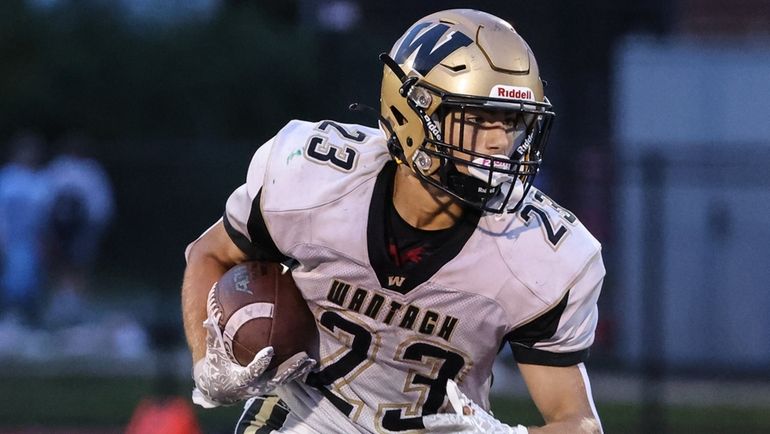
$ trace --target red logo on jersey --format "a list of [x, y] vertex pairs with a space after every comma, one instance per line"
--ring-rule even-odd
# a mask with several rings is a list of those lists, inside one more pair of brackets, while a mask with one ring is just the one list
[[423, 254], [425, 253], [425, 247], [415, 247], [417, 248], [410, 249], [404, 252], [401, 256], [402, 261], [405, 262], [417, 263], [421, 262]]
[[396, 245], [391, 243], [388, 249], [391, 259], [393, 259], [397, 266], [401, 266], [407, 263], [412, 263], [416, 264], [421, 262], [422, 258], [426, 251], [426, 249], [421, 246], [410, 249], [404, 251], [399, 253]]

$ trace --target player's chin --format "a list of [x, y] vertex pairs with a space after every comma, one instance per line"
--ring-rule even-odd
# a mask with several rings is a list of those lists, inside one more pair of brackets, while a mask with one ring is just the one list
[[[455, 197], [440, 188], [425, 181], [421, 182], [430, 193], [432, 198], [437, 205], [448, 206], [455, 204], [460, 204], [460, 201]], [[440, 184], [441, 182], [438, 174], [436, 173], [430, 176], [433, 180]]]

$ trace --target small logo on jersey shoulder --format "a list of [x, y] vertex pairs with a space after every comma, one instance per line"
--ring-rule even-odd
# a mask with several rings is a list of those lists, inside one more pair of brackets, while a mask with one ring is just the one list
[[392, 276], [388, 276], [388, 285], [392, 287], [392, 286], [401, 287], [405, 281], [405, 277], [401, 276], [394, 276], [390, 275]]
[[302, 149], [297, 149], [288, 155], [288, 156], [286, 160], [286, 165], [288, 165], [293, 158], [302, 155]]

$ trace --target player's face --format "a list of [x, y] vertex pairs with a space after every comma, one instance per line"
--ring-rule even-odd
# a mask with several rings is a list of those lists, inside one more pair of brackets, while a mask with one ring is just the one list
[[[465, 112], [463, 127], [461, 120], [462, 112], [454, 111], [448, 114], [446, 119], [448, 142], [453, 145], [460, 146], [466, 150], [486, 155], [505, 156], [510, 156], [514, 149], [515, 139], [520, 136], [524, 129], [519, 113], [468, 108]], [[463, 165], [457, 168], [463, 173], [467, 170]], [[461, 154], [464, 159], [469, 160], [470, 156]]]

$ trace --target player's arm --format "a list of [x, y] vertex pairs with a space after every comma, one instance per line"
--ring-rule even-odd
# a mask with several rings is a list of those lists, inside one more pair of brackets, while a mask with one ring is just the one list
[[583, 363], [588, 355], [588, 350], [593, 341], [597, 317], [597, 302], [604, 274], [604, 266], [598, 252], [571, 287], [557, 303], [530, 321], [512, 330], [506, 337], [509, 342], [531, 396], [546, 422], [542, 427], [509, 426], [502, 423], [461, 393], [454, 382], [448, 382], [447, 394], [454, 410], [454, 414], [437, 414], [423, 417], [428, 432], [496, 434], [555, 433], [602, 433], [601, 424], [592, 400], [590, 387]]
[[246, 254], [235, 244], [227, 233], [221, 219], [211, 227], [198, 239], [189, 245], [187, 252], [187, 265], [185, 269], [182, 287], [182, 312], [185, 333], [194, 364], [206, 354], [206, 330], [201, 326], [207, 317], [206, 303], [209, 290], [212, 286], [229, 268], [248, 259]]
[[529, 428], [529, 433], [533, 434], [560, 433], [601, 433], [601, 426], [593, 404], [587, 375], [583, 364], [564, 367], [527, 364], [520, 363], [518, 366], [532, 398], [544, 419], [546, 423], [543, 427]]
[[[182, 310], [185, 332], [194, 363], [204, 356], [206, 348], [206, 331], [201, 325], [207, 317], [206, 307], [208, 293], [214, 283], [232, 266], [250, 259], [256, 259], [259, 255], [260, 248], [258, 240], [254, 240], [250, 233], [249, 221], [260, 220], [252, 218], [253, 213], [259, 213], [259, 193], [261, 189], [272, 145], [272, 140], [266, 143], [256, 151], [249, 165], [246, 182], [235, 190], [227, 200], [223, 217], [188, 246], [185, 252], [187, 262], [182, 285]], [[251, 225], [251, 232], [256, 231], [256, 225]]]
[[558, 303], [535, 319], [513, 331], [509, 337], [514, 356], [533, 400], [546, 422], [545, 426], [531, 429], [532, 433], [559, 433], [563, 432], [586, 433], [601, 433], [601, 424], [596, 412], [584, 363], [588, 357], [598, 319], [597, 301], [600, 293], [605, 271], [601, 255], [597, 252]]
[[512, 426], [502, 423], [486, 410], [480, 407], [463, 393], [455, 382], [450, 379], [447, 383], [447, 397], [449, 398], [450, 412], [423, 416], [423, 422], [427, 432], [444, 433], [487, 434], [585, 433], [602, 434], [601, 426], [591, 400], [589, 384], [582, 363], [577, 365], [562, 367], [520, 364], [522, 374], [529, 388], [533, 399], [546, 421], [546, 426], [527, 428], [521, 425]]
[[228, 199], [223, 218], [190, 245], [186, 251], [187, 264], [182, 289], [182, 304], [185, 332], [194, 362], [193, 377], [196, 386], [193, 392], [193, 402], [207, 408], [235, 403], [251, 397], [268, 393], [278, 386], [304, 375], [316, 362], [307, 356], [295, 358], [267, 372], [274, 350], [269, 346], [259, 351], [248, 365], [242, 366], [232, 361], [227, 352], [215, 311], [210, 308], [208, 301], [213, 286], [230, 267], [247, 260], [281, 261], [285, 259], [274, 243], [265, 225], [260, 207], [260, 194], [272, 144], [271, 140], [257, 151], [250, 165], [246, 183], [234, 191]]

